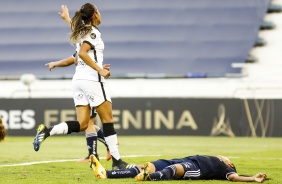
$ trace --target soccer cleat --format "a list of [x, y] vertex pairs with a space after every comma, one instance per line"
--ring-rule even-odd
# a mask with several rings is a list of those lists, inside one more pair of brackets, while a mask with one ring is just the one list
[[146, 181], [151, 180], [149, 176], [150, 175], [149, 171], [150, 173], [150, 168], [151, 164], [152, 163], [148, 162], [146, 163], [145, 163], [142, 170], [141, 171], [135, 178], [136, 181]]
[[90, 166], [93, 170], [96, 177], [100, 179], [104, 179], [107, 178], [106, 172], [105, 168], [101, 165], [97, 158], [92, 154], [91, 154], [89, 159], [90, 165]]
[[121, 159], [119, 160], [115, 163], [112, 164], [112, 170], [125, 169], [129, 169], [134, 167], [135, 166], [137, 165], [132, 164], [128, 164], [128, 163], [121, 160]]
[[34, 146], [34, 150], [37, 151], [40, 149], [40, 146], [44, 140], [45, 140], [46, 136], [47, 127], [44, 125], [42, 124], [38, 126], [37, 133], [34, 139], [33, 146]]

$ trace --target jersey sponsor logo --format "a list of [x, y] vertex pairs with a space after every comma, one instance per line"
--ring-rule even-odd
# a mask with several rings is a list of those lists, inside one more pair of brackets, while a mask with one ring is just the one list
[[93, 39], [97, 38], [96, 37], [96, 34], [95, 33], [91, 33], [90, 37]]

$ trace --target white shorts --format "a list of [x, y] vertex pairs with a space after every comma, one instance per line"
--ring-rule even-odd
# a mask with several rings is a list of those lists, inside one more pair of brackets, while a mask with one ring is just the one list
[[111, 98], [109, 92], [109, 91], [105, 82], [99, 82], [87, 80], [72, 80], [73, 97], [75, 105], [75, 106], [82, 105], [86, 105], [90, 104], [91, 107], [95, 107], [100, 105], [101, 104], [105, 101], [110, 101], [111, 103]]

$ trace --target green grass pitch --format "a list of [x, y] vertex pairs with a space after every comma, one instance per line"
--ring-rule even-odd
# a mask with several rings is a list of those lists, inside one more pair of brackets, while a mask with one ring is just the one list
[[[229, 157], [236, 167], [239, 174], [243, 174], [252, 175], [261, 172], [265, 172], [270, 179], [263, 183], [272, 184], [282, 184], [282, 138], [259, 138], [237, 137], [233, 138], [225, 137], [169, 136], [119, 136], [119, 148], [124, 160], [130, 163], [140, 164], [160, 158], [174, 158], [197, 154], [214, 155], [220, 154]], [[77, 162], [76, 160], [87, 155], [86, 141], [84, 136], [54, 136], [49, 138], [42, 144], [41, 148], [37, 153], [33, 149], [33, 137], [8, 137], [4, 141], [0, 143], [0, 184], [36, 184], [40, 183], [49, 184], [69, 184], [112, 183], [116, 184], [131, 183], [138, 183], [133, 178], [125, 179], [96, 179], [88, 163]], [[98, 150], [101, 158], [101, 162], [107, 170], [111, 168], [111, 161], [107, 161], [103, 159], [106, 155], [106, 148], [100, 143], [98, 143]], [[162, 181], [153, 183], [190, 183], [195, 184], [204, 183], [219, 184], [232, 182], [226, 181], [201, 181]]]

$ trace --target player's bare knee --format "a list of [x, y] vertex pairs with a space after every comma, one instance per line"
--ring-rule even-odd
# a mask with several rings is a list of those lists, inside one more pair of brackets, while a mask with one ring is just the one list
[[113, 122], [113, 118], [109, 117], [102, 117], [104, 118], [100, 118], [102, 123], [109, 123]]
[[176, 172], [174, 178], [173, 176], [174, 179], [178, 179], [184, 175], [184, 169], [182, 165], [180, 164], [176, 164], [174, 165], [176, 168]]
[[94, 125], [94, 122], [91, 118], [88, 123], [88, 126], [90, 126]]
[[150, 171], [149, 172], [150, 174], [156, 172], [156, 169], [154, 164], [152, 163], [150, 163]]
[[88, 126], [80, 126], [80, 131], [85, 131], [86, 130]]
[[80, 125], [80, 131], [83, 131], [87, 129], [88, 127], [88, 121], [86, 120], [81, 120], [83, 121], [78, 121]]

